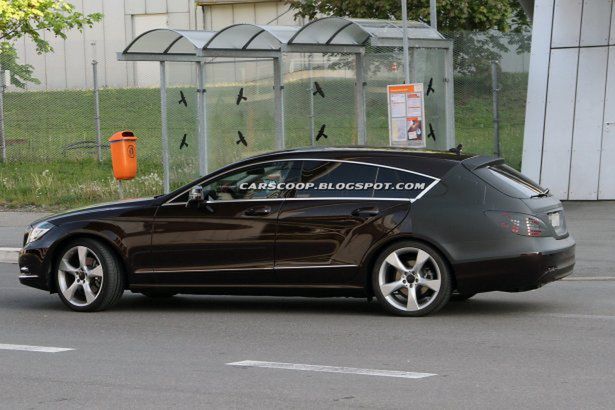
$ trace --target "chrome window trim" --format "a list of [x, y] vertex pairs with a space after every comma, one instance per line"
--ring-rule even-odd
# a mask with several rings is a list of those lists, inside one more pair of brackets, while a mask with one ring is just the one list
[[[227, 173], [206, 179], [201, 182], [202, 185], [207, 183], [214, 179], [252, 166], [278, 162], [307, 161], [331, 162], [346, 163], [370, 166], [378, 168], [385, 168], [433, 179], [433, 182], [426, 187], [416, 198], [390, 198], [368, 197], [331, 197], [309, 198], [274, 198], [225, 200], [213, 201], [207, 201], [207, 203], [249, 202], [267, 201], [302, 200], [377, 200], [408, 201], [412, 203], [419, 199], [434, 187], [441, 179], [429, 175], [396, 167], [359, 161], [333, 159], [301, 158], [293, 158], [291, 159], [281, 159], [262, 161], [249, 164], [228, 171]], [[162, 206], [186, 205], [187, 202], [176, 203], [172, 203], [172, 201], [183, 195], [191, 189], [194, 185], [165, 202]]]

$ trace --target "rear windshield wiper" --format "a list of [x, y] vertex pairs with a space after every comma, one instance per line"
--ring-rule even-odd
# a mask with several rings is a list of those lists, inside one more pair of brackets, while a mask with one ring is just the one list
[[549, 196], [550, 189], [547, 189], [546, 190], [537, 194], [531, 196], [530, 198], [534, 198], [545, 197]]

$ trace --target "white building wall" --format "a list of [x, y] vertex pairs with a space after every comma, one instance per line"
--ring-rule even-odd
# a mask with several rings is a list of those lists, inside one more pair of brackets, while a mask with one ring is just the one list
[[[151, 21], [160, 22], [162, 16], [167, 23], [161, 26], [182, 29], [198, 29], [215, 30], [231, 24], [239, 23], [276, 24], [294, 24], [293, 11], [287, 12], [288, 8], [283, 1], [243, 0], [239, 1], [227, 0], [210, 1], [208, 6], [198, 6], [196, 0], [69, 0], [78, 11], [85, 13], [100, 12], [104, 14], [103, 20], [92, 27], [84, 29], [84, 33], [74, 30], [69, 33], [66, 40], [59, 38], [48, 38], [55, 52], [41, 55], [37, 54], [32, 42], [21, 39], [16, 44], [20, 62], [34, 66], [34, 75], [40, 80], [40, 84], [28, 84], [26, 90], [88, 89], [92, 87], [92, 59], [98, 60], [98, 79], [101, 87], [117, 88], [144, 85], [157, 85], [151, 70], [145, 63], [130, 63], [117, 61], [116, 53], [120, 51], [138, 34], [138, 27], [149, 27], [146, 21], [148, 16], [155, 16]], [[17, 89], [11, 85], [9, 91]]]
[[615, 5], [613, 0], [536, 0], [535, 4], [523, 154], [522, 171], [548, 188], [560, 199], [590, 200], [601, 199], [615, 199], [615, 179], [611, 164], [615, 159], [615, 103], [613, 95], [615, 91], [615, 34]]

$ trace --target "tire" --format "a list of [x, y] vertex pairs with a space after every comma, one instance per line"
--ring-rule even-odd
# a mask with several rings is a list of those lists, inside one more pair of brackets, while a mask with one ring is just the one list
[[158, 291], [153, 290], [151, 291], [139, 292], [143, 295], [149, 298], [159, 299], [170, 298], [178, 294], [176, 293], [178, 292]]
[[[428, 315], [437, 311], [446, 305], [450, 298], [452, 290], [452, 281], [448, 265], [438, 251], [423, 243], [414, 241], [401, 241], [393, 244], [383, 250], [374, 265], [372, 276], [372, 287], [378, 301], [386, 311], [395, 315], [416, 317]], [[416, 276], [414, 269], [418, 258], [421, 265]]]
[[477, 294], [475, 293], [463, 294], [456, 291], [454, 291], [451, 296], [450, 301], [455, 302], [460, 302], [468, 300]]
[[66, 306], [75, 311], [82, 312], [89, 312], [100, 311], [110, 308], [118, 302], [124, 291], [124, 278], [122, 266], [119, 260], [109, 247], [99, 241], [88, 238], [79, 238], [71, 241], [59, 252], [54, 271], [55, 282], [59, 297]]

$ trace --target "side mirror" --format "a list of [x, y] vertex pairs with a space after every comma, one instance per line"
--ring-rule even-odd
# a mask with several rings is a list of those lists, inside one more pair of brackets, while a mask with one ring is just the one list
[[213, 212], [213, 209], [206, 203], [210, 198], [215, 200], [215, 195], [210, 191], [204, 191], [200, 184], [192, 188], [189, 193], [188, 200], [186, 204], [187, 208], [205, 209], [209, 211], [209, 212]]
[[197, 208], [206, 201], [203, 193], [203, 189], [200, 185], [196, 185], [190, 190], [186, 207]]

